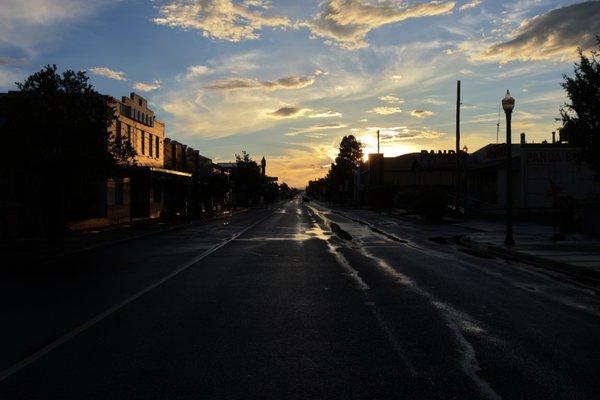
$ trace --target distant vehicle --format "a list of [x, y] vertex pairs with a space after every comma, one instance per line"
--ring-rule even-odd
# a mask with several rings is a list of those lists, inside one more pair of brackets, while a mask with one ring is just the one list
[[306, 196], [302, 196], [302, 203], [308, 203], [310, 202], [310, 198], [309, 198]]

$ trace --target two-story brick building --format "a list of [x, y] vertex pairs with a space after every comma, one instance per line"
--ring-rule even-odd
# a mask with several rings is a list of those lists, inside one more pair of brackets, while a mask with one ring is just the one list
[[126, 223], [142, 219], [157, 218], [166, 207], [169, 189], [176, 182], [182, 182], [187, 185], [191, 184], [192, 173], [180, 169], [165, 167], [165, 124], [156, 118], [153, 110], [148, 107], [147, 100], [135, 93], [131, 93], [129, 97], [124, 97], [120, 100], [111, 98], [109, 102], [113, 106], [115, 113], [115, 118], [110, 128], [111, 135], [119, 135], [130, 143], [137, 154], [129, 165], [120, 165], [114, 177], [108, 179], [106, 183], [105, 194], [99, 197], [106, 199], [105, 211], [101, 217], [83, 221], [75, 221], [70, 226], [74, 228], [78, 228]]

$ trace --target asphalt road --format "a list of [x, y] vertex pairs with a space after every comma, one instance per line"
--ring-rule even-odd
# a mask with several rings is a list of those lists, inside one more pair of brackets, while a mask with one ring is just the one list
[[317, 204], [303, 205], [295, 201], [270, 209], [250, 211], [227, 220], [192, 226], [91, 251], [4, 273], [0, 282], [0, 310], [3, 320], [0, 336], [0, 399], [397, 399], [592, 399], [600, 397], [600, 301], [596, 292], [524, 265], [471, 253], [443, 240], [455, 234], [459, 228], [408, 222], [367, 212], [344, 210], [346, 216], [370, 223], [360, 224]]

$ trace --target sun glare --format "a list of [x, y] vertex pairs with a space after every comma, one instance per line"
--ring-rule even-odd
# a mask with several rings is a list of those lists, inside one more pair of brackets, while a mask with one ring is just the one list
[[[392, 143], [380, 142], [380, 152], [384, 154], [387, 157], [395, 157], [400, 155], [409, 153], [417, 151], [417, 150], [413, 145], [407, 144]], [[361, 135], [357, 138], [363, 143], [363, 154], [364, 152], [363, 160], [368, 160], [368, 154], [377, 152], [377, 138], [376, 133], [367, 135]]]

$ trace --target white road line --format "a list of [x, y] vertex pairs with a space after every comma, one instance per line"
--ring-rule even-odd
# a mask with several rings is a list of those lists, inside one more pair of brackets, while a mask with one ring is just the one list
[[150, 285], [130, 296], [121, 302], [99, 314], [76, 328], [60, 337], [34, 353], [1, 372], [0, 373], [0, 383], [55, 349], [71, 340], [78, 335], [121, 309], [174, 277], [208, 256], [215, 252], [245, 233], [265, 220], [272, 215], [272, 212], [231, 237], [211, 248], [189, 261], [181, 265], [176, 269], [162, 278]]
[[[384, 336], [397, 354], [404, 363], [408, 373], [415, 378], [418, 374], [414, 365], [408, 356], [406, 351], [397, 339], [391, 327], [386, 321], [382, 314], [378, 311], [377, 306], [367, 291], [371, 289], [366, 282], [362, 279], [358, 271], [353, 267], [345, 256], [331, 242], [331, 238], [323, 239], [326, 243], [328, 247], [328, 251], [333, 255], [340, 266], [346, 270], [349, 276], [357, 285], [357, 289], [361, 291], [365, 299], [371, 313], [375, 319]], [[308, 206], [306, 208], [309, 214], [318, 215], [323, 220], [326, 225], [327, 220], [331, 221], [315, 208]], [[318, 226], [318, 224], [313, 218], [313, 223]]]
[[[466, 338], [461, 327], [461, 323], [466, 323], [485, 333], [477, 321], [467, 314], [456, 310], [449, 305], [436, 300], [434, 296], [414, 283], [410, 278], [399, 272], [384, 260], [367, 251], [363, 246], [357, 251], [362, 255], [375, 261], [380, 268], [395, 279], [397, 283], [405, 285], [419, 295], [425, 298], [433, 305], [442, 312], [442, 317], [446, 320], [448, 328], [450, 329], [459, 345], [462, 358], [461, 363], [462, 370], [474, 383], [485, 398], [493, 400], [501, 400], [501, 396], [496, 392], [487, 381], [479, 376], [480, 367], [477, 359], [475, 350], [472, 345]], [[403, 359], [413, 376], [417, 374], [415, 369], [398, 341], [389, 325], [378, 311], [373, 301], [372, 311], [380, 326], [400, 357]], [[327, 216], [311, 207], [323, 220], [328, 220]], [[346, 261], [349, 267], [356, 272], [356, 277], [360, 274]], [[336, 214], [353, 221], [353, 219], [341, 214]], [[365, 296], [369, 298], [368, 294], [365, 290]], [[346, 259], [341, 253], [342, 258]]]

